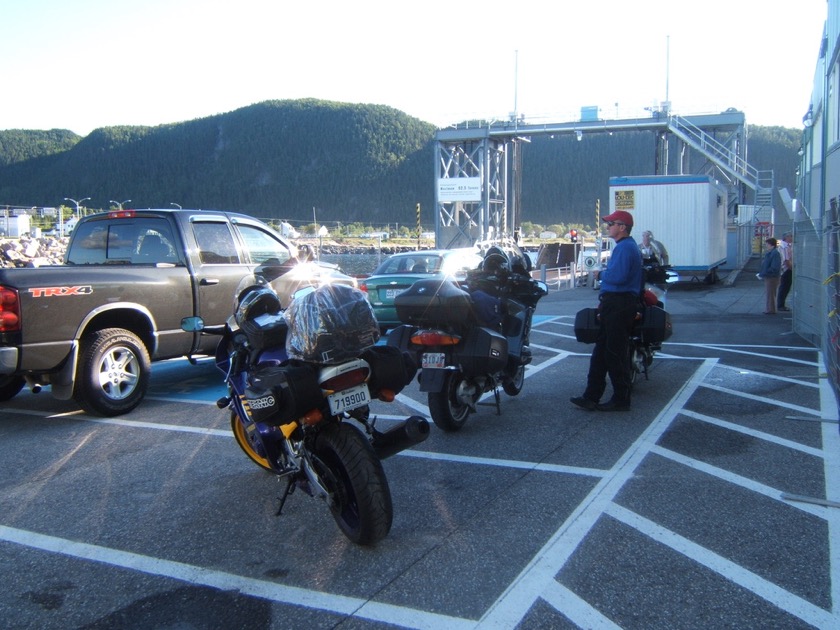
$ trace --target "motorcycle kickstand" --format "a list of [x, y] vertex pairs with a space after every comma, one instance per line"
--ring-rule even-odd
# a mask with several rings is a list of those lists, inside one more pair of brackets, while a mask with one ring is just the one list
[[496, 386], [493, 391], [494, 391], [495, 404], [497, 411], [497, 415], [501, 415], [500, 400], [500, 395], [498, 387]]
[[283, 494], [280, 498], [280, 504], [276, 513], [275, 516], [280, 516], [283, 508], [287, 499], [294, 491], [294, 481], [292, 477], [287, 478], [287, 484], [285, 490]]

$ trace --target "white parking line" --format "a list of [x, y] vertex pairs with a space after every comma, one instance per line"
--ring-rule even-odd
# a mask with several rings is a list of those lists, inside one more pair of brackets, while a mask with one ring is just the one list
[[172, 578], [186, 583], [241, 593], [280, 603], [305, 607], [412, 628], [435, 630], [442, 628], [474, 628], [474, 621], [350, 597], [269, 582], [187, 564], [41, 534], [0, 525], [0, 540], [28, 547], [162, 577]]
[[[699, 563], [816, 627], [838, 627], [840, 620], [840, 511], [805, 504], [794, 507], [829, 520], [831, 590], [834, 612], [828, 612], [707, 549], [613, 502], [615, 497], [645, 457], [652, 453], [778, 500], [780, 491], [657, 446], [656, 442], [679, 414], [768, 440], [782, 446], [824, 458], [827, 498], [840, 501], [840, 438], [835, 425], [824, 425], [822, 450], [684, 409], [685, 402], [702, 387], [820, 416], [836, 414], [836, 400], [826, 379], [819, 380], [821, 411], [704, 383], [712, 370], [721, 367], [714, 358], [697, 358], [702, 364], [610, 471], [543, 464], [534, 462], [404, 451], [403, 456], [591, 476], [602, 479], [479, 621], [282, 585], [176, 562], [0, 526], [0, 540], [137, 571], [226, 590], [237, 590], [247, 595], [410, 628], [515, 627], [540, 598], [582, 627], [617, 627], [606, 617], [554, 578], [600, 517], [606, 514]], [[87, 416], [72, 411], [74, 419], [113, 425], [230, 437], [230, 431]], [[574, 354], [551, 348], [557, 355], [527, 369], [526, 376], [533, 375]], [[5, 407], [2, 412], [57, 418], [68, 415]], [[398, 401], [428, 415], [427, 407], [402, 395]], [[789, 358], [744, 351], [750, 355], [784, 361]], [[725, 348], [703, 344], [684, 344], [713, 350]], [[809, 366], [822, 366], [821, 356], [819, 362], [794, 361]], [[806, 387], [814, 384], [785, 379]], [[751, 371], [751, 375], [774, 377]], [[398, 416], [378, 416], [386, 420]]]
[[[578, 547], [624, 485], [633, 475], [637, 467], [648, 454], [658, 439], [670, 425], [673, 419], [716, 364], [717, 359], [706, 359], [648, 427], [622, 456], [613, 468], [610, 476], [601, 480], [578, 506], [490, 608], [481, 619], [481, 625], [488, 627], [513, 628], [519, 623], [545, 588], [552, 588], [556, 576], [572, 554]], [[571, 618], [580, 612], [571, 600], [558, 610], [566, 615], [565, 605], [570, 607], [568, 614]]]

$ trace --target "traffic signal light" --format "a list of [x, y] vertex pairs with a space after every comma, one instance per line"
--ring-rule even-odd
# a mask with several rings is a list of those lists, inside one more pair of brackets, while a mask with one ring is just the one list
[[570, 231], [570, 239], [572, 243], [576, 243], [577, 241], [577, 230], [573, 229], [571, 230]]

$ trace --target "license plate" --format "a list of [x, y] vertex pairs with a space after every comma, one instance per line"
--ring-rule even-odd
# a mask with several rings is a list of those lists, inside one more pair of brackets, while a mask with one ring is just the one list
[[424, 353], [421, 360], [422, 368], [445, 368], [445, 353]]
[[386, 289], [385, 291], [385, 295], [386, 299], [392, 300], [405, 290], [406, 289]]
[[327, 396], [331, 412], [334, 415], [370, 404], [370, 398], [368, 386], [365, 382], [359, 385]]

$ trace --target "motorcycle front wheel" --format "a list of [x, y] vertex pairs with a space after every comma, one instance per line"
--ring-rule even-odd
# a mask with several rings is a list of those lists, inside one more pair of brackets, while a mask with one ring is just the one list
[[240, 420], [236, 412], [231, 412], [231, 429], [237, 443], [242, 450], [248, 457], [252, 461], [260, 467], [269, 472], [275, 473], [264, 453], [262, 453], [262, 447], [254, 444], [249, 440], [246, 432], [244, 423]]
[[346, 424], [337, 424], [322, 431], [315, 442], [313, 458], [317, 473], [325, 487], [331, 494], [330, 510], [338, 527], [349, 540], [359, 545], [372, 545], [383, 539], [389, 533], [393, 519], [393, 507], [389, 486], [381, 463], [367, 439], [358, 429]]
[[428, 403], [430, 414], [436, 426], [447, 432], [454, 432], [459, 430], [463, 427], [471, 412], [470, 406], [462, 401], [458, 394], [459, 389], [466, 385], [463, 376], [460, 372], [451, 372], [446, 377], [441, 392], [428, 392]]

